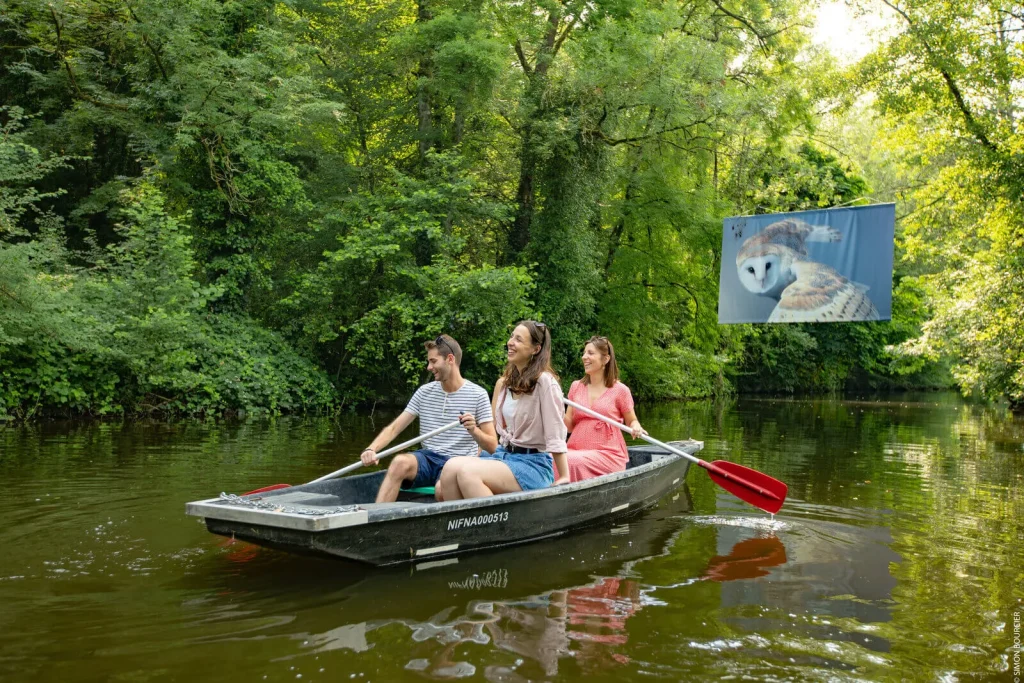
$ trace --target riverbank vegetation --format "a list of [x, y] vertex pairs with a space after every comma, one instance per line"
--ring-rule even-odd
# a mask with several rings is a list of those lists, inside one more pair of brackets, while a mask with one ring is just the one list
[[[422, 341], [445, 331], [464, 343], [466, 376], [487, 384], [498, 374], [509, 323], [526, 316], [541, 317], [555, 330], [556, 366], [567, 378], [580, 373], [577, 349], [595, 331], [614, 339], [626, 380], [641, 398], [686, 398], [740, 391], [818, 391], [959, 385], [965, 392], [1024, 403], [1024, 343], [1017, 330], [1024, 307], [1024, 140], [1020, 133], [1022, 9], [997, 2], [892, 4], [893, 33], [859, 64], [843, 65], [808, 39], [813, 9], [789, 0], [600, 1], [554, 0], [523, 4], [454, 0], [385, 1], [5, 0], [0, 35], [0, 412], [22, 418], [45, 414], [197, 414], [236, 410], [328, 410], [403, 397], [422, 377]], [[892, 322], [834, 325], [718, 326], [716, 312], [722, 217], [867, 202], [897, 201], [897, 246]]]

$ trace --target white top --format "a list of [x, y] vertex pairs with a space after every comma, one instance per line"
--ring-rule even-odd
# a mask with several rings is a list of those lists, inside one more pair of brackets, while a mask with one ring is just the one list
[[502, 404], [501, 410], [504, 421], [506, 424], [510, 424], [515, 413], [517, 401], [519, 400], [514, 397], [510, 391], [506, 389], [505, 399]]

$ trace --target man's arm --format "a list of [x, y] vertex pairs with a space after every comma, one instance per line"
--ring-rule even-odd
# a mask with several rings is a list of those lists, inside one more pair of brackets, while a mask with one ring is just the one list
[[360, 457], [363, 464], [369, 466], [377, 463], [377, 452], [383, 449], [394, 440], [394, 438], [408, 427], [417, 416], [411, 412], [403, 411], [400, 415], [381, 431], [373, 440], [367, 448], [363, 450]]
[[494, 453], [497, 447], [498, 442], [493, 420], [480, 424], [476, 423], [475, 418], [471, 413], [465, 413], [460, 416], [460, 421], [470, 434], [479, 447], [484, 451], [488, 453]]
[[[473, 416], [460, 416], [460, 421], [470, 434], [481, 450], [493, 454], [498, 446], [498, 438], [496, 433], [494, 407], [488, 399], [486, 392], [481, 391], [476, 403], [476, 408]], [[495, 388], [495, 397], [500, 395], [503, 380], [499, 379]]]

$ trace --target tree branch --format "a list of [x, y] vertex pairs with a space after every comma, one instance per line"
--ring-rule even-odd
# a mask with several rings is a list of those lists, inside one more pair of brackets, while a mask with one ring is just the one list
[[939, 62], [931, 46], [925, 38], [919, 34], [917, 27], [906, 12], [890, 0], [882, 0], [883, 3], [902, 16], [907, 23], [911, 33], [923, 46], [928, 57], [929, 65], [941, 75], [947, 86], [948, 90], [964, 119], [968, 131], [985, 147], [994, 152], [1000, 152], [999, 147], [989, 139], [982, 126], [978, 123], [966, 102], [958, 85], [946, 68], [939, 66]]
[[535, 61], [534, 72], [543, 76], [548, 70], [555, 56], [555, 46], [558, 35], [558, 25], [561, 20], [561, 16], [552, 10], [549, 14], [547, 20], [549, 27], [544, 39], [542, 47], [538, 51]]
[[552, 56], [558, 53], [562, 45], [567, 38], [574, 27], [578, 19], [578, 16], [574, 16], [570, 22], [566, 26], [559, 37], [555, 41], [552, 50]]
[[769, 52], [767, 46], [766, 37], [761, 34], [750, 21], [736, 14], [725, 8], [720, 0], [712, 0], [713, 4], [724, 14], [737, 21], [749, 29], [756, 37], [763, 53], [767, 56]]
[[7, 289], [4, 285], [0, 285], [0, 293], [6, 296], [26, 310], [31, 310], [31, 307], [26, 304], [12, 292]]
[[65, 67], [66, 72], [77, 96], [81, 99], [101, 107], [105, 107], [115, 109], [122, 111], [126, 111], [129, 109], [123, 105], [108, 103], [97, 100], [83, 91], [78, 84], [71, 66], [66, 57], [63, 51], [62, 42], [62, 28], [58, 17], [53, 6], [51, 4], [50, 9], [57, 35], [57, 46], [56, 53]]
[[630, 144], [643, 141], [654, 138], [658, 138], [663, 134], [691, 128], [695, 126], [709, 122], [711, 118], [706, 118], [689, 123], [664, 129], [651, 133], [647, 133], [629, 138], [610, 139], [605, 136], [598, 130], [596, 136], [611, 146], [617, 146], [621, 144]]
[[522, 47], [521, 42], [517, 39], [514, 44], [514, 48], [521, 65], [525, 73], [528, 75], [532, 73], [532, 69], [529, 64]]
[[[150, 51], [153, 56], [165, 82], [169, 80], [167, 73], [158, 52], [151, 43], [144, 32], [140, 32], [143, 42]], [[128, 5], [128, 11], [138, 24], [142, 25], [141, 19], [139, 19], [131, 5]]]

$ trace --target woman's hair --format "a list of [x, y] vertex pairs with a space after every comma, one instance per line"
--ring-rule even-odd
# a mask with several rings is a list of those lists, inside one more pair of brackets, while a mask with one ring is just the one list
[[521, 373], [514, 363], [508, 362], [502, 376], [504, 386], [514, 394], [528, 394], [532, 393], [540, 376], [546, 371], [558, 378], [551, 365], [551, 339], [550, 332], [546, 324], [524, 319], [515, 326], [523, 326], [528, 330], [531, 344], [541, 346], [540, 350], [535, 354], [526, 368]]
[[[609, 388], [613, 387], [619, 376], [619, 372], [612, 343], [606, 337], [598, 336], [593, 336], [584, 344], [584, 350], [587, 344], [593, 345], [598, 352], [609, 357], [608, 363], [604, 366], [604, 380], [605, 386]], [[587, 385], [591, 382], [589, 375], [585, 374], [581, 381], [583, 385]]]

